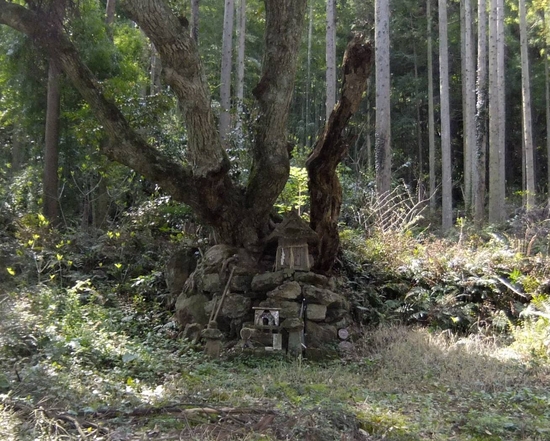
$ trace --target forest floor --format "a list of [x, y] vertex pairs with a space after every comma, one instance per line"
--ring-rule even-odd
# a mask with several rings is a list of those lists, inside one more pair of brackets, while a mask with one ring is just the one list
[[180, 338], [171, 317], [161, 308], [134, 298], [109, 297], [97, 292], [88, 279], [64, 289], [43, 285], [9, 287], [0, 298], [0, 440], [17, 440], [313, 440], [550, 440], [550, 364], [547, 358], [518, 351], [512, 339], [476, 335], [460, 338], [448, 332], [431, 332], [425, 328], [387, 325], [365, 330], [355, 344], [355, 351], [344, 359], [316, 362], [277, 355], [254, 358], [235, 349], [227, 351], [221, 360], [208, 361], [199, 350]]

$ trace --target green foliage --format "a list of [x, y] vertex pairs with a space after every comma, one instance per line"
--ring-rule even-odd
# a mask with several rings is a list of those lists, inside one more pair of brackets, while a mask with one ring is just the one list
[[472, 228], [464, 219], [459, 225], [454, 238], [440, 239], [422, 232], [416, 235], [405, 223], [395, 222], [402, 227], [388, 230], [373, 227], [367, 237], [352, 230], [343, 230], [341, 237], [344, 246], [342, 268], [348, 279], [349, 295], [355, 305], [357, 318], [365, 323], [393, 322], [418, 323], [438, 329], [448, 329], [458, 333], [481, 332], [492, 334], [509, 334], [518, 323], [530, 299], [546, 287], [540, 282], [546, 278], [547, 261], [538, 257], [530, 259], [521, 252], [525, 248], [500, 233], [479, 231]]
[[[423, 439], [444, 440], [452, 434], [471, 439], [543, 439], [548, 429], [548, 393], [539, 381], [548, 371], [547, 359], [530, 351], [521, 358], [509, 356], [513, 347], [500, 347], [495, 339], [476, 334], [460, 339], [450, 333], [403, 327], [382, 327], [353, 334], [355, 350], [348, 359], [317, 364], [304, 360], [289, 360], [282, 354], [268, 354], [267, 358], [234, 352], [230, 358], [220, 362], [209, 361], [178, 337], [178, 330], [157, 296], [162, 278], [158, 270], [130, 277], [136, 256], [131, 230], [111, 230], [98, 242], [102, 246], [94, 248], [96, 266], [91, 277], [77, 277], [83, 270], [80, 239], [43, 240], [39, 237], [30, 249], [43, 254], [50, 246], [53, 261], [75, 260], [74, 266], [64, 268], [63, 285], [53, 282], [21, 288], [0, 300], [0, 366], [17, 366], [17, 374], [7, 367], [0, 379], [0, 387], [12, 401], [22, 400], [30, 406], [48, 406], [45, 397], [54, 396], [56, 409], [67, 409], [87, 420], [94, 421], [94, 412], [105, 408], [130, 410], [147, 406], [157, 407], [185, 402], [206, 403], [211, 407], [268, 408], [278, 412], [271, 428], [291, 439], [304, 439], [306, 434], [319, 433], [333, 439], [362, 430], [372, 436], [396, 440]], [[175, 431], [192, 440], [190, 431], [212, 423], [208, 416], [190, 417], [186, 424], [175, 414], [145, 419], [126, 417], [122, 415], [105, 423], [114, 430], [130, 426], [133, 433], [149, 433], [153, 421], [160, 433]], [[41, 437], [50, 425], [38, 424], [17, 429], [3, 409], [0, 414], [1, 427], [10, 427], [10, 432]], [[426, 289], [410, 290], [406, 301], [429, 304], [438, 302], [437, 295]], [[355, 243], [354, 253], [367, 253], [359, 235], [349, 230], [344, 236], [349, 243]], [[25, 221], [28, 231], [36, 231], [45, 226], [38, 216]], [[548, 297], [540, 295], [533, 298], [533, 304], [541, 311], [548, 302]], [[104, 269], [110, 278], [99, 278], [97, 269]], [[396, 292], [403, 290], [395, 282], [391, 288]], [[76, 429], [66, 426], [65, 430], [76, 433]]]
[[368, 408], [360, 412], [358, 416], [361, 428], [370, 434], [397, 441], [412, 441], [418, 439], [416, 434], [419, 430], [418, 427], [411, 426], [411, 421], [406, 416], [396, 412], [393, 412], [383, 407], [373, 406], [364, 406]]
[[300, 167], [291, 166], [290, 171], [289, 178], [284, 188], [275, 205], [278, 209], [279, 213], [283, 214], [293, 209], [299, 210], [297, 212], [302, 212], [306, 209], [309, 202], [308, 187], [308, 176], [305, 167], [300, 168]]
[[[5, 291], [0, 294], [0, 396], [0, 439], [55, 439], [64, 430], [64, 437], [84, 437], [77, 428], [55, 422], [43, 412], [51, 407], [81, 418], [94, 418], [93, 412], [108, 405], [124, 411], [141, 406], [187, 402], [276, 409], [285, 423], [265, 430], [270, 434], [246, 433], [239, 439], [302, 438], [336, 439], [365, 430], [369, 436], [397, 440], [420, 439], [547, 439], [550, 398], [543, 382], [547, 378], [550, 341], [550, 302], [548, 298], [548, 226], [546, 210], [518, 211], [502, 230], [473, 228], [466, 216], [457, 217], [457, 228], [445, 238], [437, 237], [425, 218], [421, 186], [414, 186], [427, 162], [425, 126], [418, 126], [418, 114], [424, 122], [427, 99], [424, 5], [407, 1], [392, 6], [392, 136], [398, 186], [384, 201], [375, 199], [372, 171], [365, 169], [367, 137], [373, 135], [364, 118], [374, 102], [366, 103], [349, 127], [350, 155], [338, 169], [344, 191], [341, 238], [343, 246], [338, 269], [344, 281], [341, 287], [352, 303], [358, 331], [353, 337], [354, 351], [347, 359], [321, 364], [286, 359], [282, 354], [267, 359], [234, 352], [232, 361], [210, 362], [182, 339], [167, 307], [163, 264], [171, 248], [183, 240], [199, 245], [208, 243], [189, 210], [166, 197], [158, 188], [124, 167], [107, 163], [98, 150], [107, 139], [89, 107], [68, 84], [63, 84], [60, 176], [63, 190], [61, 201], [65, 224], [58, 232], [40, 214], [43, 134], [47, 62], [22, 35], [0, 26], [0, 282]], [[118, 14], [112, 43], [106, 36], [101, 1], [79, 1], [67, 29], [102, 87], [149, 143], [178, 160], [184, 159], [187, 137], [173, 94], [165, 88], [157, 95], [149, 94], [150, 43], [133, 23]], [[307, 172], [300, 165], [324, 121], [324, 2], [316, 0], [313, 5], [313, 27], [309, 71], [307, 44], [303, 44], [290, 121], [290, 139], [297, 145], [289, 180], [276, 205], [282, 214], [293, 208], [308, 215]], [[243, 185], [249, 179], [251, 135], [256, 115], [252, 91], [259, 78], [264, 45], [261, 35], [265, 25], [263, 1], [248, 1], [246, 81], [242, 133], [233, 132], [228, 153], [233, 165], [230, 175]], [[191, 433], [193, 428], [223, 422], [203, 416], [191, 421], [172, 415], [130, 420], [123, 412], [119, 418], [100, 422], [112, 428], [115, 436], [125, 431], [143, 439], [178, 431], [174, 438], [209, 439], [207, 432]], [[200, 49], [216, 107], [223, 10], [214, 0], [201, 1]], [[520, 148], [519, 68], [514, 16], [507, 23], [507, 77], [509, 146]], [[351, 0], [338, 2], [338, 52], [341, 57], [351, 27], [371, 33], [372, 4]], [[544, 80], [542, 58], [533, 58], [534, 110], [542, 114]], [[100, 185], [108, 196], [108, 224], [96, 225], [86, 214], [96, 209]], [[459, 63], [452, 63], [451, 104], [460, 122]], [[449, 29], [451, 60], [459, 60], [459, 20], [454, 20]], [[542, 44], [542, 26], [531, 7], [533, 46]], [[6, 407], [10, 398], [34, 407], [35, 412], [15, 412]], [[508, 178], [519, 188], [519, 168], [510, 168]], [[171, 7], [188, 16], [187, 4], [173, 0]], [[82, 428], [88, 438], [103, 436], [91, 426]], [[21, 147], [21, 164], [16, 164], [13, 145]], [[423, 327], [386, 327], [394, 322]], [[458, 3], [452, 3], [449, 12], [458, 14]], [[461, 145], [460, 129], [452, 143]]]
[[101, 80], [115, 76], [120, 73], [119, 67], [117, 61], [116, 47], [111, 44], [107, 34], [104, 22], [104, 11], [99, 2], [95, 1], [86, 0], [79, 2], [78, 6], [79, 10], [75, 17], [67, 22], [74, 42], [86, 63], [96, 76]]
[[550, 300], [547, 295], [535, 295], [532, 299], [529, 305], [520, 315], [525, 319], [513, 329], [514, 343], [513, 345], [515, 349], [525, 354], [533, 354], [544, 359], [550, 359]]

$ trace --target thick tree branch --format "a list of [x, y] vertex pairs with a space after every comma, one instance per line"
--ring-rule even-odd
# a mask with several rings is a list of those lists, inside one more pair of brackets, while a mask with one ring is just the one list
[[228, 177], [229, 162], [220, 140], [211, 106], [209, 90], [196, 44], [168, 7], [165, 0], [122, 0], [122, 5], [130, 16], [152, 40], [161, 57], [165, 80], [177, 94], [186, 124], [188, 137], [189, 167], [182, 166], [152, 147], [132, 129], [118, 108], [103, 96], [90, 71], [81, 61], [75, 47], [64, 33], [49, 25], [48, 17], [9, 1], [0, 0], [0, 22], [27, 34], [48, 56], [58, 60], [66, 75], [87, 102], [113, 142], [102, 147], [105, 154], [111, 159], [130, 167], [159, 185], [176, 200], [187, 203], [204, 222], [213, 227], [220, 241], [260, 251], [263, 237], [267, 234], [269, 214], [273, 204], [285, 185], [289, 170], [289, 151], [286, 133], [287, 120], [292, 94], [307, 0], [266, 0], [266, 46], [261, 80], [254, 92], [259, 104], [259, 114], [255, 129], [257, 137], [253, 151], [253, 168], [246, 192], [242, 192]]
[[339, 238], [337, 225], [342, 201], [342, 189], [336, 171], [338, 165], [347, 153], [348, 147], [347, 140], [344, 135], [344, 130], [350, 118], [358, 109], [371, 71], [372, 49], [370, 43], [366, 42], [362, 35], [355, 35], [351, 42], [347, 46], [343, 62], [343, 82], [340, 97], [326, 125], [306, 163], [309, 177], [309, 186], [311, 202], [310, 223], [312, 228], [317, 232], [320, 239], [318, 250], [319, 256], [315, 265], [317, 271], [327, 272], [331, 270], [339, 248]]
[[289, 167], [289, 147], [286, 130], [288, 113], [293, 91], [302, 32], [305, 19], [306, 0], [265, 0], [266, 12], [265, 48], [262, 77], [253, 92], [259, 103], [259, 116], [256, 128], [256, 139], [253, 155], [253, 166], [247, 188], [246, 201], [247, 207], [254, 210], [254, 215], [259, 220], [269, 212], [288, 179]]
[[205, 177], [225, 174], [229, 168], [229, 161], [221, 142], [212, 110], [210, 93], [196, 43], [190, 36], [188, 29], [183, 26], [164, 1], [160, 0], [124, 0], [120, 3], [130, 17], [137, 23], [154, 44], [161, 58], [164, 78], [177, 95], [183, 114], [188, 133], [188, 142], [189, 160], [193, 168], [193, 174], [198, 177]]
[[110, 158], [133, 169], [159, 185], [176, 200], [187, 204], [197, 211], [200, 217], [210, 222], [214, 219], [228, 187], [228, 183], [218, 178], [209, 180], [194, 176], [191, 169], [177, 163], [148, 144], [129, 124], [118, 108], [104, 97], [96, 84], [92, 73], [81, 61], [73, 44], [54, 26], [50, 26], [45, 17], [16, 4], [0, 0], [0, 23], [5, 24], [27, 35], [52, 58], [56, 59], [69, 79], [89, 105], [111, 139], [111, 143], [102, 147], [102, 151]]

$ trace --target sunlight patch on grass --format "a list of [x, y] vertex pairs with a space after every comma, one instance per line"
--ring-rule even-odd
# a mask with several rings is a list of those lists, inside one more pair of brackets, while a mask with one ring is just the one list
[[21, 421], [19, 420], [14, 412], [8, 408], [6, 408], [2, 405], [0, 405], [0, 438], [4, 441], [16, 441], [20, 439], [18, 434], [21, 425]]
[[359, 411], [357, 415], [361, 429], [365, 430], [369, 435], [379, 436], [385, 439], [389, 439], [397, 441], [412, 441], [418, 439], [418, 429], [413, 422], [405, 415], [399, 412], [388, 409], [376, 404], [370, 404], [366, 402], [359, 406]]
[[[325, 424], [322, 429], [338, 432], [338, 424], [351, 433], [358, 427], [375, 437], [401, 441], [415, 440], [480, 439], [541, 440], [550, 433], [550, 393], [545, 388], [550, 370], [547, 361], [527, 354], [519, 354], [496, 339], [478, 335], [460, 339], [448, 332], [432, 332], [423, 328], [388, 326], [367, 330], [356, 344], [358, 351], [353, 358], [319, 363], [285, 358], [283, 354], [259, 357], [236, 353], [233, 359], [210, 361], [182, 340], [166, 338], [161, 323], [124, 305], [110, 306], [91, 304], [61, 292], [45, 288], [37, 293], [21, 292], [2, 305], [1, 337], [13, 345], [2, 349], [0, 360], [6, 373], [4, 383], [14, 398], [24, 399], [34, 406], [49, 406], [73, 412], [92, 412], [105, 406], [123, 410], [189, 402], [224, 407], [244, 407], [275, 410], [283, 422], [294, 420], [295, 425], [286, 429], [299, 439], [316, 425]], [[118, 427], [133, 424], [134, 433], [191, 430], [181, 418], [173, 416], [118, 422]], [[4, 410], [0, 414], [0, 423], [9, 428], [3, 439], [13, 439], [20, 425], [18, 416]], [[37, 425], [25, 418], [21, 424], [33, 423], [25, 430], [38, 439], [48, 436], [56, 426], [44, 420]], [[213, 439], [200, 424], [212, 424], [207, 418], [191, 428]]]
[[375, 390], [388, 391], [417, 389], [422, 390], [444, 387], [449, 389], [472, 388], [496, 391], [505, 389], [511, 386], [520, 386], [528, 384], [531, 380], [525, 374], [525, 370], [520, 358], [516, 356], [511, 357], [509, 349], [504, 350], [495, 339], [481, 336], [472, 336], [468, 338], [457, 338], [447, 333], [434, 333], [422, 328], [414, 329], [398, 326], [378, 328], [368, 333], [363, 343], [364, 355], [374, 364], [375, 368], [367, 380], [367, 387]]

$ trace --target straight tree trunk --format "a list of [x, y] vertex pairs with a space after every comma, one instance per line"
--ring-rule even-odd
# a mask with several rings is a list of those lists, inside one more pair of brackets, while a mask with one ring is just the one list
[[20, 171], [23, 163], [23, 158], [24, 154], [23, 149], [23, 144], [21, 141], [21, 130], [17, 121], [14, 124], [14, 128], [12, 134], [11, 157], [11, 172], [15, 174]]
[[243, 143], [242, 120], [244, 109], [245, 62], [245, 47], [246, 25], [246, 0], [238, 0], [237, 17], [237, 49], [236, 72], [236, 80], [235, 95], [237, 107], [236, 128], [239, 144], [242, 148]]
[[313, 125], [311, 121], [311, 115], [310, 99], [312, 87], [311, 80], [311, 71], [312, 49], [313, 25], [313, 1], [309, 1], [308, 31], [307, 50], [307, 78], [306, 82], [305, 105], [305, 141], [304, 143], [308, 148], [311, 147], [313, 135], [310, 126]]
[[523, 152], [525, 167], [523, 171], [525, 184], [524, 190], [525, 194], [526, 209], [529, 210], [533, 209], [535, 205], [535, 188], [534, 165], [534, 155], [531, 110], [530, 79], [528, 53], [528, 42], [526, 12], [525, 0], [519, 0], [520, 32], [521, 58], [522, 84], [522, 99], [523, 143]]
[[377, 194], [382, 196], [390, 192], [391, 186], [391, 132], [390, 109], [390, 63], [389, 4], [389, 0], [375, 0], [375, 52], [376, 100], [375, 104], [376, 110], [375, 151]]
[[[92, 209], [91, 210], [93, 226], [96, 228], [105, 228], [108, 217], [108, 211], [110, 202], [107, 183], [107, 173], [105, 167], [102, 165], [97, 177], [99, 181], [95, 187], [93, 199], [87, 203], [92, 205]], [[112, 43], [114, 30], [113, 30], [115, 18], [116, 0], [107, 0], [106, 6], [105, 23], [107, 30], [107, 34]], [[83, 220], [87, 219], [87, 213], [84, 213]], [[109, 139], [105, 139], [101, 142], [108, 143]]]
[[499, 164], [500, 174], [499, 172], [500, 199], [499, 208], [501, 221], [505, 221], [506, 212], [505, 207], [506, 187], [505, 189], [506, 179], [506, 168], [505, 164], [506, 156], [506, 141], [505, 137], [506, 121], [505, 92], [506, 88], [505, 79], [505, 33], [504, 10], [505, 7], [504, 0], [497, 0], [498, 5], [497, 12], [497, 58], [498, 72], [497, 77], [498, 85], [497, 89], [498, 101], [498, 123], [499, 127], [498, 131], [499, 141]]
[[[43, 214], [53, 226], [59, 222], [60, 211], [58, 195], [59, 137], [61, 93], [61, 68], [54, 58], [50, 57], [49, 61], [47, 93], [47, 102], [45, 136], [44, 161], [43, 184]], [[61, 28], [64, 14], [64, 2], [58, 2], [51, 7], [48, 12], [51, 16], [51, 20], [52, 26], [58, 29]]]
[[462, 8], [463, 14], [461, 38], [462, 48], [462, 60], [463, 120], [463, 139], [464, 161], [464, 191], [466, 212], [470, 214], [473, 200], [473, 185], [475, 169], [475, 115], [476, 111], [475, 92], [475, 54], [473, 40], [473, 31], [472, 27], [474, 22], [472, 13], [471, 0], [462, 0]]
[[231, 126], [230, 109], [231, 111], [231, 84], [232, 62], [232, 46], [233, 36], [234, 14], [235, 7], [234, 0], [225, 0], [224, 21], [223, 31], [221, 71], [220, 82], [220, 102], [221, 108], [219, 122], [219, 127], [220, 137], [224, 146], [228, 142], [228, 138]]
[[56, 225], [59, 219], [58, 183], [59, 141], [60, 91], [60, 83], [61, 71], [53, 59], [50, 59], [48, 75], [47, 108], [45, 134], [44, 166], [43, 185], [43, 213], [50, 223]]
[[440, 71], [441, 131], [442, 178], [442, 230], [446, 233], [452, 226], [452, 184], [451, 151], [450, 126], [449, 86], [447, 28], [447, 12], [445, 0], [439, 0], [439, 57]]
[[199, 38], [199, 4], [200, 0], [191, 0], [191, 15], [190, 34], [192, 39], [198, 44]]
[[504, 65], [504, 0], [491, 0], [491, 15], [489, 25], [489, 147], [489, 222], [498, 223], [504, 221], [505, 217], [505, 92]]
[[547, 182], [548, 204], [550, 208], [550, 76], [549, 71], [548, 51], [549, 47], [547, 44], [544, 61], [545, 69], [545, 87], [546, 109], [546, 125], [547, 143], [546, 148], [547, 154], [547, 158], [548, 177]]
[[465, 4], [467, 0], [460, 0], [460, 50], [461, 72], [462, 105], [462, 123], [463, 131], [462, 135], [463, 159], [463, 195], [465, 208], [465, 212], [468, 213], [469, 205], [469, 198], [471, 190], [471, 169], [470, 158], [467, 151], [467, 144], [466, 121], [467, 117], [466, 112], [466, 64], [466, 54], [465, 29], [466, 25], [465, 20]]
[[107, 0], [106, 5], [106, 10], [105, 23], [107, 27], [107, 31], [108, 35], [112, 42], [113, 36], [113, 31], [112, 26], [114, 22], [115, 18], [116, 6], [116, 0]]
[[429, 201], [430, 213], [434, 217], [437, 205], [436, 200], [436, 157], [435, 134], [434, 109], [434, 101], [433, 68], [432, 28], [432, 5], [431, 0], [427, 0], [427, 54], [428, 76], [428, 128], [429, 150], [429, 193], [430, 197]]
[[336, 0], [327, 0], [326, 13], [326, 120], [327, 122], [336, 102], [336, 3], [335, 5]]
[[[548, 205], [550, 208], [550, 76], [549, 67], [550, 33], [547, 28], [546, 34], [544, 59], [545, 75], [545, 87], [546, 121], [546, 134], [547, 168], [548, 172], [547, 181], [547, 185]], [[549, 21], [545, 15], [550, 13], [547, 8], [543, 13], [543, 19], [545, 30]]]
[[421, 123], [421, 102], [418, 87], [419, 82], [418, 67], [418, 62], [417, 55], [416, 46], [413, 42], [413, 55], [414, 67], [415, 89], [415, 93], [416, 97], [415, 101], [416, 113], [416, 129], [417, 141], [418, 163], [418, 180], [419, 186], [423, 184], [423, 151]]
[[370, 74], [372, 57], [372, 50], [370, 44], [365, 41], [363, 35], [355, 35], [347, 47], [343, 62], [343, 79], [340, 97], [324, 129], [306, 163], [309, 179], [309, 187], [311, 204], [310, 217], [311, 228], [317, 232], [319, 238], [318, 251], [318, 257], [315, 263], [315, 270], [322, 272], [330, 272], [335, 261], [339, 248], [338, 221], [342, 200], [342, 189], [336, 171], [338, 165], [347, 152], [350, 140], [344, 135], [344, 130], [350, 118], [358, 109], [364, 92], [367, 86], [367, 80]]
[[372, 80], [370, 76], [367, 80], [367, 89], [366, 93], [367, 105], [366, 125], [367, 123], [366, 134], [366, 142], [367, 164], [367, 172], [370, 174], [373, 169], [373, 162], [372, 141], [371, 137], [372, 129], [372, 114], [371, 107], [372, 109], [371, 88]]
[[478, 47], [477, 68], [476, 91], [477, 95], [476, 104], [476, 116], [475, 120], [476, 130], [475, 162], [474, 166], [475, 170], [473, 177], [474, 217], [475, 225], [480, 226], [483, 224], [485, 216], [486, 174], [487, 139], [488, 139], [487, 126], [488, 116], [487, 73], [487, 21], [486, 0], [478, 0]]
[[502, 139], [500, 136], [501, 125], [500, 120], [500, 96], [499, 89], [500, 85], [499, 76], [499, 47], [498, 18], [499, 0], [491, 0], [489, 20], [489, 222], [494, 223], [498, 223], [504, 221], [504, 212], [503, 208], [504, 198], [501, 185], [501, 155], [504, 153], [501, 144]]

